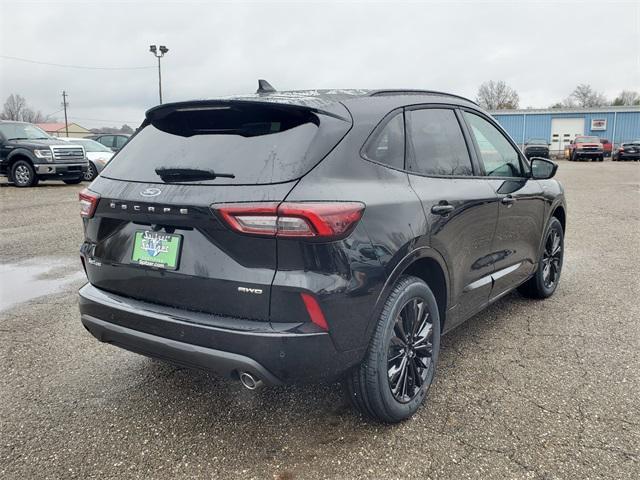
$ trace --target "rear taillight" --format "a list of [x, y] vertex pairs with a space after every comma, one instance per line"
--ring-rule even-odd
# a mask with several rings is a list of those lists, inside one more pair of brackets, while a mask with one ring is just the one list
[[624, 147], [620, 147], [618, 150], [618, 152], [624, 152], [625, 148], [624, 150]]
[[285, 202], [280, 204], [268, 202], [264, 203], [213, 204], [212, 208], [221, 216], [229, 227], [240, 233], [269, 236], [328, 239], [336, 239], [343, 238], [351, 232], [362, 216], [364, 209], [364, 204], [357, 202]]
[[94, 215], [100, 196], [94, 193], [89, 191], [88, 189], [84, 189], [79, 193], [80, 209], [80, 213], [81, 217], [86, 218], [90, 218]]

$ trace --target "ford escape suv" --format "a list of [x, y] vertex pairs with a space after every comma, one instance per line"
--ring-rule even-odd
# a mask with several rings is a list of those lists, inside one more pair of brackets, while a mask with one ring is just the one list
[[398, 422], [412, 415], [425, 399], [437, 366], [441, 336], [515, 288], [531, 298], [548, 298], [557, 288], [562, 268], [566, 211], [563, 188], [553, 179], [557, 166], [547, 159], [527, 159], [496, 122], [469, 99], [432, 91], [382, 91], [348, 90], [280, 92], [261, 86], [257, 94], [224, 99], [163, 104], [149, 110], [140, 129], [80, 197], [85, 236], [80, 255], [89, 281], [79, 292], [82, 323], [97, 339], [139, 353], [239, 379], [250, 390], [262, 385], [342, 378], [353, 404], [367, 415], [383, 422]]

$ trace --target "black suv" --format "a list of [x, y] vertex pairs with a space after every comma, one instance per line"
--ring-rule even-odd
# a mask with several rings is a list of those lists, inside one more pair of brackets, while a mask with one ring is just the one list
[[81, 322], [97, 339], [132, 351], [229, 376], [253, 390], [260, 385], [343, 378], [353, 403], [363, 412], [383, 422], [397, 422], [413, 414], [425, 398], [437, 365], [441, 336], [515, 288], [533, 298], [552, 296], [560, 279], [566, 211], [562, 186], [552, 178], [558, 167], [546, 158], [528, 161], [500, 126], [473, 102], [457, 96], [427, 91], [331, 91], [272, 92], [228, 99], [165, 104], [149, 110], [141, 128], [80, 197], [85, 237], [80, 253], [89, 281], [80, 291]]
[[10, 180], [18, 187], [28, 187], [35, 186], [41, 180], [61, 180], [68, 184], [77, 184], [81, 182], [88, 167], [88, 163], [83, 146], [70, 144], [53, 138], [36, 126], [25, 122], [5, 121], [0, 121], [0, 175], [8, 176]]
[[536, 157], [541, 158], [545, 158], [549, 159], [550, 157], [549, 147], [550, 145], [548, 141], [544, 139], [529, 139], [524, 145], [523, 149], [526, 157], [529, 159]]

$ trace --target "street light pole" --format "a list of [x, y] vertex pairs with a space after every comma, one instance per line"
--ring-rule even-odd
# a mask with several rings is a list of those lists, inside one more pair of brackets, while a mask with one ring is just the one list
[[158, 71], [159, 93], [159, 103], [162, 104], [162, 89], [161, 68], [161, 58], [170, 50], [166, 46], [162, 45], [158, 47], [155, 45], [150, 45], [149, 51], [157, 58], [158, 64]]

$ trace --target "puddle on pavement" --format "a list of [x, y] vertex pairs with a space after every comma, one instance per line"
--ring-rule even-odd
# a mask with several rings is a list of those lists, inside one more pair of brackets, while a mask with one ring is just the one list
[[0, 311], [43, 296], [62, 291], [67, 285], [84, 277], [84, 273], [81, 269], [78, 259], [41, 257], [38, 257], [21, 262], [15, 263], [0, 264]]

